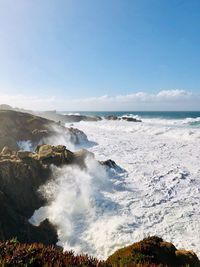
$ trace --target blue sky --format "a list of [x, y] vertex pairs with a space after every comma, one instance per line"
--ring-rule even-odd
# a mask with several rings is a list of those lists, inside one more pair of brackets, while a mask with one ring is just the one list
[[[49, 108], [83, 110], [92, 109], [136, 109], [139, 91], [143, 93], [140, 109], [161, 109], [167, 94], [166, 109], [177, 109], [175, 102], [179, 101], [178, 109], [200, 109], [199, 95], [200, 85], [200, 1], [190, 0], [92, 0], [0, 0], [0, 102], [23, 106], [34, 105], [36, 109]], [[155, 101], [162, 104], [155, 106]], [[161, 91], [162, 98], [157, 97]]]

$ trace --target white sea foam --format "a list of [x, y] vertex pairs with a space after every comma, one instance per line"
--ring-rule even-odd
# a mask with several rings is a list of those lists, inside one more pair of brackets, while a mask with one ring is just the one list
[[184, 127], [181, 122], [151, 119], [139, 123], [123, 121], [110, 121], [104, 120], [96, 122], [84, 122], [76, 123], [75, 126], [85, 132], [89, 139], [99, 144], [90, 148], [99, 160], [114, 159], [118, 165], [127, 170], [126, 174], [109, 176], [96, 162], [87, 161], [87, 171], [72, 167], [54, 168], [55, 179], [43, 189], [50, 203], [45, 210], [40, 210], [34, 213], [35, 224], [47, 217], [58, 226], [60, 243], [67, 249], [73, 249], [77, 252], [85, 252], [101, 258], [105, 258], [118, 248], [132, 243], [139, 240], [148, 235], [158, 235], [169, 241], [173, 242], [178, 248], [192, 249], [200, 255], [200, 163], [200, 133], [199, 129]]
[[[139, 123], [120, 121], [81, 122], [75, 125], [85, 132], [90, 139], [95, 141], [99, 144], [91, 149], [99, 160], [104, 160], [111, 157], [114, 160], [122, 167], [127, 170], [128, 174], [125, 180], [125, 184], [127, 188], [127, 195], [117, 190], [110, 198], [116, 201], [120, 207], [117, 214], [120, 218], [120, 223], [112, 228], [113, 220], [112, 216], [107, 216], [107, 223], [104, 225], [101, 219], [91, 227], [87, 233], [96, 248], [96, 254], [102, 256], [102, 247], [108, 254], [117, 248], [134, 242], [148, 235], [156, 234], [172, 242], [180, 248], [192, 249], [200, 255], [200, 211], [199, 207], [200, 201], [200, 167], [199, 163], [200, 157], [200, 130], [193, 128], [183, 127], [183, 120], [170, 121], [158, 119], [153, 119]], [[104, 231], [100, 231], [99, 224]], [[96, 242], [98, 237], [100, 241]]]
[[[98, 249], [95, 244], [94, 235], [91, 236], [91, 231], [96, 225], [103, 228], [98, 230], [99, 234], [103, 230], [104, 224], [113, 229], [120, 225], [119, 223], [122, 219], [117, 214], [119, 207], [118, 203], [113, 199], [112, 201], [110, 196], [114, 194], [114, 191], [119, 190], [126, 192], [123, 186], [123, 181], [122, 177], [124, 172], [120, 170], [120, 174], [115, 173], [114, 168], [109, 175], [105, 168], [93, 158], [88, 158], [84, 161], [88, 169], [82, 169], [78, 166], [67, 166], [61, 167], [52, 166], [53, 179], [49, 182], [40, 188], [40, 193], [47, 199], [49, 204], [45, 207], [42, 207], [34, 213], [30, 221], [33, 225], [38, 225], [47, 217], [56, 227], [58, 231], [59, 242], [58, 245], [70, 250], [72, 249], [78, 252], [90, 253], [95, 255], [98, 253]], [[101, 256], [107, 256], [107, 247], [102, 247]], [[113, 223], [109, 226], [110, 222], [106, 222], [108, 217]], [[103, 235], [101, 243], [105, 237]]]
[[17, 142], [17, 146], [18, 146], [20, 150], [31, 151], [33, 150], [33, 145], [31, 141], [32, 140], [21, 140]]

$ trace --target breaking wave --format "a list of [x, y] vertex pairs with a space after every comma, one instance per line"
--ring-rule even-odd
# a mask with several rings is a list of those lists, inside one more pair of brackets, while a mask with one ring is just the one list
[[85, 132], [89, 139], [99, 144], [90, 148], [98, 160], [106, 160], [110, 158], [117, 162], [126, 172], [114, 169], [109, 170], [90, 157], [86, 159], [86, 169], [76, 166], [67, 166], [60, 168], [52, 166], [53, 176], [51, 181], [40, 189], [48, 201], [48, 205], [37, 210], [31, 219], [32, 223], [37, 225], [47, 217], [58, 228], [59, 244], [66, 249], [72, 249], [78, 252], [85, 252], [104, 259], [114, 251], [119, 248], [139, 240], [149, 235], [158, 235], [169, 241], [173, 242], [178, 248], [192, 249], [200, 256], [200, 213], [199, 209], [200, 201], [200, 168], [199, 164], [200, 156], [200, 133], [198, 127], [190, 127], [189, 124], [199, 120], [200, 118], [172, 120], [163, 119], [143, 118], [141, 123], [122, 121], [110, 121], [104, 120], [96, 122], [80, 122], [75, 124], [76, 127]]

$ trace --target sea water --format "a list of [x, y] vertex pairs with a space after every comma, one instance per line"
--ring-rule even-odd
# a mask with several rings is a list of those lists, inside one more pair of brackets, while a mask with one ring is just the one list
[[84, 238], [89, 238], [96, 249], [97, 255], [104, 256], [110, 254], [115, 249], [139, 240], [148, 235], [158, 235], [167, 240], [172, 242], [180, 248], [193, 249], [195, 252], [200, 253], [200, 147], [200, 112], [100, 112], [95, 113], [85, 113], [85, 114], [105, 116], [113, 114], [119, 116], [127, 115], [142, 119], [142, 123], [138, 123], [123, 121], [110, 121], [104, 120], [96, 122], [84, 122], [76, 123], [75, 126], [84, 131], [90, 139], [98, 144], [90, 149], [96, 156], [99, 160], [113, 159], [119, 165], [126, 170], [128, 174], [124, 180], [124, 185], [127, 190], [117, 191], [113, 192], [109, 197], [118, 203], [120, 207], [117, 214], [112, 214], [103, 216], [93, 224], [86, 234], [84, 232]]
[[122, 172], [106, 175], [96, 163], [87, 162], [87, 170], [69, 169], [58, 169], [55, 173], [58, 177], [50, 187], [61, 193], [54, 193], [48, 208], [50, 220], [57, 225], [60, 243], [65, 249], [72, 249], [78, 253], [83, 252], [104, 259], [118, 248], [128, 245], [150, 235], [157, 235], [168, 241], [173, 242], [178, 248], [193, 249], [200, 257], [200, 130], [199, 126], [200, 118], [200, 112], [94, 112], [83, 114], [100, 116], [113, 115], [121, 116], [126, 115], [141, 119], [143, 122], [130, 122], [122, 120], [104, 120], [93, 122], [84, 122], [74, 123], [74, 127], [84, 131], [94, 144], [89, 150], [95, 154], [97, 160], [103, 160], [112, 159], [122, 168]]

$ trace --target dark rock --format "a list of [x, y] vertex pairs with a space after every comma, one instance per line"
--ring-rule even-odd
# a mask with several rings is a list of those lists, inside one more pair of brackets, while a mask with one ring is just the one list
[[94, 154], [84, 149], [73, 153], [65, 148], [63, 145], [56, 146], [46, 145], [39, 145], [34, 153], [27, 151], [19, 151], [15, 155], [11, 150], [11, 155], [7, 155], [6, 156], [0, 154], [0, 239], [5, 240], [16, 236], [21, 242], [33, 242], [56, 243], [57, 239], [56, 232], [53, 226], [46, 221], [38, 227], [31, 225], [28, 220], [35, 211], [46, 204], [46, 200], [38, 192], [39, 187], [47, 182], [52, 176], [52, 169], [50, 168], [51, 164], [59, 166], [70, 164], [77, 164], [80, 168], [85, 168], [85, 161], [86, 157], [94, 157]]
[[87, 136], [81, 131], [77, 129], [73, 128], [66, 128], [61, 126], [54, 122], [47, 119], [36, 116], [31, 114], [13, 111], [11, 110], [0, 110], [0, 149], [6, 146], [13, 150], [17, 150], [19, 149], [18, 145], [18, 141], [30, 141], [34, 149], [39, 143], [44, 143], [47, 138], [55, 137], [59, 137], [68, 136], [68, 139], [75, 144], [79, 144], [83, 141], [88, 141]]
[[114, 168], [114, 169], [118, 167], [119, 166], [115, 163], [116, 162], [110, 159], [108, 160], [99, 162], [102, 164], [102, 165], [110, 168]]
[[0, 158], [0, 230], [0, 239], [4, 240], [15, 237], [24, 242], [44, 242], [48, 244], [56, 243], [57, 239], [56, 231], [50, 224], [46, 222], [39, 227], [32, 226], [28, 220], [32, 215], [34, 211], [45, 204], [45, 200], [37, 192], [38, 188], [48, 180], [51, 175], [50, 169], [43, 166], [38, 160], [25, 161], [26, 157], [22, 157], [23, 161], [19, 157], [20, 153], [14, 157], [16, 158], [11, 157], [8, 159]]
[[106, 118], [104, 119], [111, 120], [118, 120], [118, 117], [114, 115], [109, 115], [104, 117]]
[[135, 118], [123, 116], [122, 119], [123, 120], [129, 121], [130, 122], [143, 122], [140, 120]]

